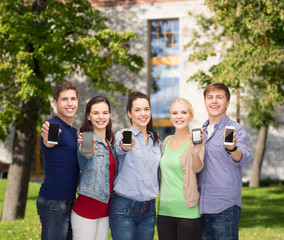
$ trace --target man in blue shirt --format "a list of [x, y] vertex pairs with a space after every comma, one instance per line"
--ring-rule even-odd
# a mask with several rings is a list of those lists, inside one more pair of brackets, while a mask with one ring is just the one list
[[[251, 159], [249, 141], [246, 133], [242, 126], [229, 118], [226, 114], [227, 109], [230, 103], [230, 92], [226, 85], [219, 83], [212, 83], [204, 89], [204, 96], [205, 106], [208, 113], [208, 119], [203, 126], [205, 145], [204, 167], [198, 178], [200, 190], [200, 205], [199, 210], [204, 218], [204, 227], [202, 240], [212, 240], [217, 239], [234, 240], [238, 239], [238, 224], [240, 217], [240, 213], [242, 206], [241, 200], [242, 178], [242, 166], [248, 164]], [[226, 126], [230, 126], [235, 128], [233, 145], [224, 145], [224, 134]]]
[[[57, 111], [56, 116], [43, 124], [40, 142], [43, 159], [45, 173], [45, 177], [40, 189], [39, 195], [37, 201], [37, 210], [41, 220], [42, 228], [41, 239], [48, 240], [61, 240], [72, 239], [72, 234], [70, 221], [73, 202], [76, 196], [76, 191], [79, 175], [79, 168], [77, 158], [77, 133], [76, 129], [72, 127], [73, 119], [78, 107], [78, 92], [74, 84], [70, 82], [65, 81], [55, 85], [53, 96], [54, 98], [53, 103]], [[51, 144], [47, 142], [50, 123], [55, 123], [59, 124], [59, 129], [58, 144]]]

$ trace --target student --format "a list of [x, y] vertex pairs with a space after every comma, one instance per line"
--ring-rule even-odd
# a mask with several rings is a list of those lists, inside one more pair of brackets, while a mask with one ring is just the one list
[[158, 235], [160, 240], [179, 240], [183, 239], [200, 240], [202, 232], [202, 218], [199, 213], [198, 203], [199, 201], [199, 193], [197, 187], [197, 182], [196, 173], [200, 172], [203, 168], [204, 148], [203, 137], [201, 132], [202, 144], [193, 145], [191, 135], [188, 128], [189, 124], [193, 119], [193, 109], [191, 104], [186, 99], [180, 98], [172, 102], [170, 109], [170, 119], [175, 129], [175, 134], [169, 136], [164, 140], [163, 147], [163, 152], [160, 165], [161, 177], [161, 184], [158, 210], [157, 223]]
[[[204, 93], [204, 100], [206, 109], [208, 113], [208, 119], [204, 125], [205, 152], [204, 165], [203, 171], [199, 175], [198, 179], [201, 190], [199, 210], [204, 219], [204, 228], [202, 238], [204, 240], [219, 239], [234, 240], [238, 239], [238, 224], [240, 217], [240, 213], [242, 206], [241, 200], [242, 178], [242, 166], [248, 164], [251, 159], [249, 141], [246, 133], [242, 126], [229, 118], [226, 114], [227, 109], [230, 103], [230, 92], [227, 86], [221, 83], [212, 83], [205, 88]], [[233, 141], [233, 145], [224, 145], [224, 132], [226, 126], [233, 126], [235, 130]]]
[[[77, 157], [77, 134], [76, 129], [72, 127], [73, 119], [78, 107], [78, 92], [74, 84], [65, 80], [55, 86], [53, 94], [53, 103], [57, 111], [56, 116], [43, 124], [41, 131], [41, 136], [40, 143], [43, 159], [45, 173], [45, 177], [40, 189], [37, 201], [37, 211], [40, 217], [42, 228], [41, 239], [48, 240], [61, 240], [72, 239], [72, 233], [70, 221], [73, 202], [76, 197], [76, 191], [79, 175], [79, 167]], [[59, 124], [59, 129], [58, 144], [53, 144], [47, 143], [49, 129], [50, 123], [55, 123]]]
[[114, 183], [114, 195], [111, 201], [110, 212], [110, 227], [113, 240], [152, 240], [154, 236], [155, 218], [156, 213], [155, 206], [155, 199], [158, 195], [159, 188], [158, 181], [158, 170], [161, 153], [161, 147], [158, 135], [152, 128], [152, 124], [150, 102], [149, 98], [144, 94], [140, 92], [133, 92], [128, 98], [126, 111], [132, 125], [130, 129], [132, 132], [132, 143], [129, 147], [122, 144], [122, 133], [120, 130], [116, 135], [115, 147], [119, 164], [118, 175]]
[[[81, 173], [80, 184], [78, 190], [79, 195], [74, 204], [71, 219], [73, 236], [73, 240], [107, 240], [109, 232], [109, 202], [116, 170], [117, 163], [113, 145], [114, 141], [114, 136], [111, 129], [112, 125], [110, 104], [108, 100], [102, 96], [98, 96], [93, 98], [87, 103], [84, 121], [80, 129], [80, 135], [78, 140], [80, 143], [78, 146], [78, 157]], [[82, 140], [82, 132], [89, 132], [91, 131], [93, 135], [93, 152], [90, 154], [86, 154], [82, 153], [81, 145], [85, 143]]]

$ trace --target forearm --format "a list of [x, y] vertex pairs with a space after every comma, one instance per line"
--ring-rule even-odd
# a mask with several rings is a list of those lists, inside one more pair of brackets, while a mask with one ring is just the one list
[[232, 152], [231, 151], [231, 155], [234, 161], [239, 162], [242, 158], [242, 152], [240, 148], [239, 147], [236, 151]]
[[202, 167], [202, 163], [201, 159], [199, 155], [199, 153], [192, 153], [192, 167], [193, 169], [197, 169], [201, 167]]

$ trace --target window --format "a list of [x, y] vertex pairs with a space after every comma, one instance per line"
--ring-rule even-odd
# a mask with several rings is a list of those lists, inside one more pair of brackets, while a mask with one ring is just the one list
[[150, 57], [149, 63], [149, 77], [150, 81], [149, 88], [153, 121], [153, 125], [163, 139], [167, 135], [173, 133], [173, 129], [169, 119], [169, 112], [172, 101], [179, 97], [179, 77], [180, 73], [179, 60], [179, 21], [175, 19], [171, 19], [169, 20], [153, 20], [149, 22], [150, 36], [150, 49], [149, 53]]

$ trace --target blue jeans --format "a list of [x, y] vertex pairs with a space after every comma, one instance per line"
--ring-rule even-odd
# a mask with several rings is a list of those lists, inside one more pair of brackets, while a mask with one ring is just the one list
[[148, 201], [136, 201], [126, 198], [114, 194], [111, 201], [110, 207], [110, 211], [109, 220], [112, 237], [113, 240], [153, 240], [154, 235], [155, 221], [156, 210], [155, 205], [155, 199]]
[[238, 234], [238, 225], [240, 218], [240, 214], [241, 210], [238, 206], [234, 206], [229, 208], [220, 213], [216, 214], [203, 214], [204, 223], [204, 227], [202, 236], [202, 240], [237, 240], [239, 239]]
[[73, 205], [74, 200], [69, 200], [59, 201], [51, 200], [38, 196], [37, 203], [36, 201], [38, 215], [39, 215], [42, 226], [42, 230], [41, 237], [42, 240], [70, 240], [72, 239], [71, 216], [71, 212]]

